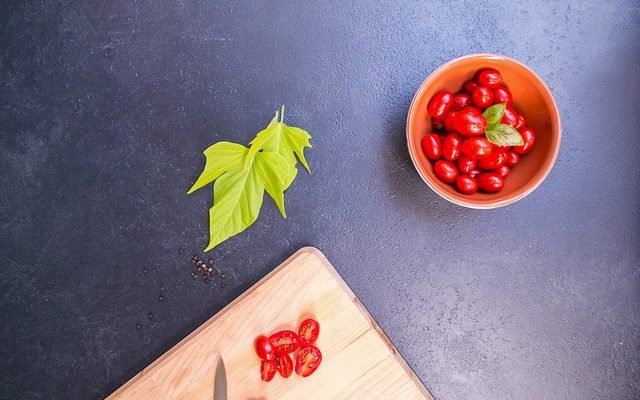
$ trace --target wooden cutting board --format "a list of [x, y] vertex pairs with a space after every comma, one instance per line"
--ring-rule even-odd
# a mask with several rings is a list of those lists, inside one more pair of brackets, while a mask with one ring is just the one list
[[[392, 344], [333, 267], [318, 249], [307, 247], [300, 250], [111, 395], [109, 400], [165, 400], [170, 399], [213, 400], [214, 376], [218, 357], [222, 356], [225, 361], [229, 400], [314, 399], [386, 399], [403, 400], [432, 398]], [[262, 333], [268, 335], [282, 329], [297, 330], [298, 324], [307, 317], [314, 317], [322, 326], [317, 344], [323, 355], [322, 363], [313, 375], [303, 378], [294, 374], [286, 380], [278, 375], [269, 383], [260, 380], [260, 362], [254, 351], [254, 339]]]

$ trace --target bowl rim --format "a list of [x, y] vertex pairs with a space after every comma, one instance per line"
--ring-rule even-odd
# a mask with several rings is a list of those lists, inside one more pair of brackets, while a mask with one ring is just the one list
[[[414, 167], [424, 182], [436, 193], [441, 197], [455, 204], [465, 207], [475, 209], [494, 209], [512, 204], [524, 198], [537, 189], [546, 178], [555, 164], [560, 148], [562, 136], [562, 123], [557, 105], [552, 92], [543, 80], [530, 68], [521, 62], [510, 57], [495, 53], [475, 53], [453, 59], [443, 64], [426, 77], [413, 96], [407, 115], [406, 124], [406, 135], [408, 150]], [[469, 204], [439, 190], [430, 183], [427, 177], [418, 166], [419, 164], [417, 158], [412, 149], [412, 145], [413, 141], [410, 134], [411, 116], [417, 103], [416, 99], [419, 93], [425, 90], [427, 83], [432, 77], [451, 65], [469, 59], [476, 59], [484, 59], [488, 58], [505, 60], [518, 65], [531, 73], [534, 78], [538, 80], [549, 95], [551, 102], [551, 109], [550, 111], [558, 122], [557, 130], [558, 134], [554, 148], [554, 152], [550, 162], [543, 172], [542, 176], [529, 188], [523, 192], [515, 196], [483, 204]]]

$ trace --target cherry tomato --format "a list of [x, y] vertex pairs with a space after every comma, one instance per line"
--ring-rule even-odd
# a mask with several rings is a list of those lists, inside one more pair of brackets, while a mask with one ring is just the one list
[[283, 353], [279, 353], [276, 357], [277, 365], [277, 370], [283, 378], [287, 378], [292, 375], [293, 369], [293, 362], [287, 354]]
[[518, 130], [519, 130], [525, 127], [526, 125], [526, 121], [524, 117], [525, 116], [519, 115], [518, 118], [518, 122], [517, 120], [516, 126], [513, 127]]
[[276, 353], [276, 348], [272, 344], [269, 339], [265, 336], [259, 336], [255, 342], [255, 347], [257, 355], [263, 360], [274, 360]]
[[504, 178], [505, 178], [509, 175], [510, 169], [507, 165], [503, 164], [503, 165], [492, 171]]
[[470, 94], [466, 93], [459, 93], [454, 96], [453, 103], [451, 110], [454, 111], [458, 111], [463, 109], [464, 108], [472, 105], [472, 99]]
[[520, 158], [519, 154], [512, 150], [507, 151], [507, 156], [505, 164], [509, 167], [514, 167], [520, 160]]
[[455, 129], [460, 134], [472, 136], [483, 134], [486, 130], [487, 122], [478, 109], [472, 107], [468, 107], [455, 113], [454, 125]]
[[478, 83], [483, 86], [493, 89], [499, 87], [502, 83], [502, 78], [501, 74], [497, 71], [493, 69], [487, 69], [480, 72], [478, 76]]
[[451, 107], [453, 103], [453, 95], [450, 91], [446, 90], [442, 90], [434, 95], [428, 105], [427, 110], [430, 115], [437, 118], [442, 118], [448, 112]]
[[501, 121], [501, 123], [510, 125], [510, 126], [514, 127], [517, 125], [518, 121], [518, 115], [516, 111], [512, 108], [509, 106], [507, 106], [504, 111]]
[[473, 79], [466, 82], [465, 83], [463, 87], [465, 92], [469, 94], [470, 95], [472, 95], [475, 89], [479, 86], [477, 82], [477, 81], [473, 80]]
[[465, 140], [462, 145], [462, 152], [466, 155], [472, 158], [477, 159], [482, 158], [487, 156], [491, 153], [493, 149], [490, 142], [486, 138], [482, 137], [473, 137]]
[[442, 146], [440, 136], [434, 133], [432, 133], [425, 136], [422, 140], [421, 144], [423, 151], [427, 157], [431, 160], [439, 160], [442, 156]]
[[484, 191], [492, 193], [500, 191], [504, 186], [504, 178], [496, 173], [490, 172], [481, 173], [476, 177], [477, 183], [480, 189]]
[[473, 170], [469, 172], [469, 175], [475, 178], [476, 177], [481, 173], [482, 173], [482, 170], [475, 168]]
[[295, 332], [288, 330], [284, 330], [274, 334], [269, 337], [269, 341], [275, 346], [278, 352], [283, 353], [290, 353], [298, 349], [300, 345], [300, 340], [298, 336]]
[[530, 152], [535, 144], [536, 136], [535, 132], [532, 128], [526, 127], [519, 131], [524, 141], [524, 145], [520, 146], [513, 146], [513, 150], [517, 153], [521, 155], [528, 154], [526, 153]]
[[444, 123], [443, 123], [445, 131], [450, 132], [455, 132], [455, 128], [454, 124], [456, 112], [454, 111], [450, 111], [445, 115], [444, 119]]
[[265, 361], [267, 360], [261, 362], [261, 379], [266, 382], [268, 382], [272, 380], [275, 375], [277, 368], [277, 362], [274, 360]]
[[492, 170], [497, 168], [503, 165], [506, 161], [507, 156], [505, 150], [499, 151], [501, 150], [495, 151], [495, 150], [490, 154], [483, 158], [479, 159], [477, 163], [480, 168], [487, 170]]
[[462, 175], [457, 178], [456, 182], [456, 186], [461, 193], [466, 194], [472, 194], [476, 192], [478, 188], [477, 182], [472, 176], [468, 175]]
[[432, 117], [431, 120], [432, 126], [434, 130], [439, 131], [443, 130], [444, 128], [443, 121], [444, 123], [444, 118], [440, 118]]
[[311, 345], [303, 348], [297, 354], [295, 370], [298, 375], [305, 377], [311, 375], [318, 367], [322, 360], [322, 355], [320, 351], [317, 347]]
[[502, 86], [492, 89], [493, 99], [493, 104], [506, 103], [507, 107], [511, 105], [513, 101], [512, 95], [508, 88], [504, 87], [505, 86]]
[[457, 164], [459, 169], [463, 174], [467, 174], [474, 170], [476, 166], [476, 159], [470, 157], [465, 154], [461, 154], [458, 160]]
[[450, 133], [445, 139], [442, 145], [442, 154], [445, 159], [450, 161], [454, 161], [458, 159], [461, 153], [462, 139], [460, 135], [456, 133]]
[[434, 166], [434, 173], [438, 179], [446, 183], [454, 183], [459, 174], [458, 170], [454, 163], [450, 161], [444, 160], [438, 160]]
[[320, 331], [320, 327], [318, 322], [313, 319], [309, 318], [304, 320], [300, 325], [299, 330], [299, 335], [300, 341], [302, 345], [310, 345], [314, 343], [317, 339], [319, 335]]
[[475, 106], [481, 109], [485, 109], [493, 104], [493, 95], [490, 89], [484, 86], [478, 86], [474, 91], [472, 95], [472, 99]]

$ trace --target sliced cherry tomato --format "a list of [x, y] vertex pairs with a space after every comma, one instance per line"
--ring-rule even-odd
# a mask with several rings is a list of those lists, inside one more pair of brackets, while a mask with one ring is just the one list
[[436, 133], [432, 133], [427, 135], [423, 138], [421, 142], [421, 146], [427, 158], [431, 160], [439, 160], [442, 156], [442, 149], [441, 138]]
[[463, 109], [464, 108], [472, 105], [472, 99], [470, 94], [466, 93], [459, 93], [454, 96], [453, 103], [451, 110], [452, 111], [458, 111]]
[[459, 169], [463, 174], [467, 174], [474, 170], [476, 166], [476, 159], [468, 156], [465, 154], [461, 154], [461, 155], [458, 160], [457, 164]]
[[272, 344], [269, 339], [265, 336], [259, 336], [255, 342], [255, 347], [257, 355], [263, 360], [274, 360], [276, 353], [276, 348]]
[[506, 103], [507, 106], [511, 105], [513, 101], [512, 95], [508, 88], [504, 87], [505, 86], [502, 86], [492, 89], [493, 99], [493, 104]]
[[448, 133], [455, 132], [455, 126], [454, 124], [456, 111], [450, 111], [445, 115], [443, 124], [444, 126], [445, 131], [450, 132]]
[[298, 349], [300, 345], [300, 340], [298, 336], [295, 332], [288, 330], [284, 330], [274, 334], [269, 337], [269, 340], [279, 353], [290, 353]]
[[283, 353], [279, 353], [276, 357], [277, 365], [277, 369], [280, 375], [284, 378], [288, 378], [292, 374], [293, 370], [293, 362], [288, 354]]
[[468, 107], [455, 113], [454, 123], [455, 129], [458, 133], [469, 136], [482, 135], [486, 130], [487, 126], [487, 122], [480, 111], [476, 108], [472, 107]]
[[305, 377], [311, 375], [318, 367], [322, 359], [322, 355], [320, 351], [317, 347], [311, 345], [302, 348], [297, 354], [295, 370], [298, 375]]
[[513, 149], [518, 154], [522, 155], [526, 154], [531, 151], [534, 146], [536, 138], [535, 131], [531, 128], [525, 127], [527, 128], [522, 129], [519, 131], [524, 141], [524, 145], [520, 146], [514, 146]]
[[495, 192], [499, 192], [504, 186], [504, 178], [496, 173], [490, 172], [479, 174], [476, 178], [479, 188], [486, 192], [494, 193]]
[[299, 330], [299, 337], [301, 345], [310, 345], [314, 343], [317, 339], [319, 335], [320, 331], [320, 327], [318, 322], [313, 319], [309, 318], [304, 320], [300, 325]]
[[478, 82], [472, 79], [466, 82], [465, 83], [463, 87], [465, 92], [470, 95], [472, 95], [475, 89], [479, 86]]
[[478, 83], [483, 86], [493, 89], [499, 87], [502, 83], [502, 77], [500, 73], [496, 70], [492, 69], [487, 69], [480, 72], [478, 76]]
[[451, 107], [453, 103], [453, 95], [450, 91], [446, 90], [442, 90], [434, 95], [428, 105], [427, 108], [428, 113], [432, 116], [438, 118], [444, 117]]
[[488, 156], [494, 150], [491, 144], [485, 137], [473, 137], [465, 140], [462, 145], [462, 152], [466, 155], [470, 157], [475, 159], [479, 159]]
[[456, 181], [456, 185], [459, 191], [464, 194], [472, 194], [476, 192], [478, 188], [477, 182], [472, 176], [468, 175], [460, 175]]
[[493, 104], [493, 96], [492, 91], [488, 88], [484, 86], [478, 86], [474, 91], [472, 95], [472, 99], [475, 106], [483, 110], [487, 108]]
[[267, 361], [262, 361], [261, 368], [261, 379], [266, 382], [268, 382], [272, 380], [275, 375], [276, 371], [278, 367], [277, 362], [274, 360], [271, 360]]

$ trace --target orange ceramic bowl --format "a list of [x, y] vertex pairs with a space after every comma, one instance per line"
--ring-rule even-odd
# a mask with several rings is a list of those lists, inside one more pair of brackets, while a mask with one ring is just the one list
[[[423, 180], [437, 193], [444, 198], [454, 203], [465, 207], [483, 209], [495, 208], [511, 204], [525, 197], [538, 187], [549, 173], [556, 159], [560, 147], [562, 127], [560, 117], [556, 103], [549, 89], [540, 78], [529, 68], [516, 60], [496, 54], [475, 54], [456, 59], [445, 64], [432, 73], [422, 84], [413, 98], [408, 114], [406, 130], [409, 152], [414, 165]], [[523, 156], [518, 164], [512, 168], [503, 188], [499, 193], [483, 193], [479, 191], [471, 195], [463, 195], [453, 186], [440, 181], [434, 174], [432, 162], [426, 158], [421, 148], [421, 139], [432, 131], [431, 118], [427, 113], [427, 106], [431, 98], [440, 90], [447, 89], [454, 93], [460, 91], [465, 81], [472, 79], [482, 68], [494, 68], [502, 74], [504, 83], [511, 90], [514, 100], [513, 107], [526, 118], [526, 124], [536, 131], [536, 144], [531, 152]]]

